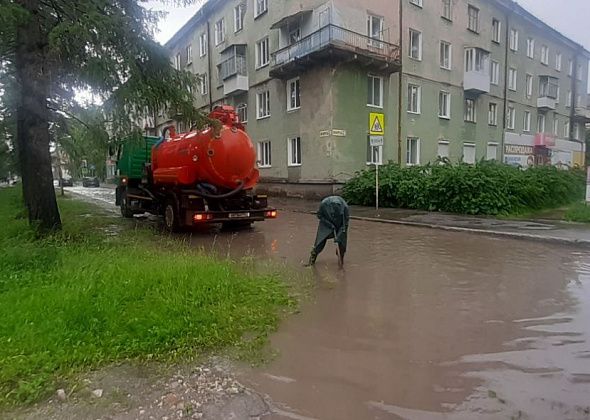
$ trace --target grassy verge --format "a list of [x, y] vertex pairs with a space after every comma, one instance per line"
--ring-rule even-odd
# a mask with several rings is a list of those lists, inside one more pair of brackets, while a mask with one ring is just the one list
[[[261, 274], [230, 262], [207, 257], [172, 239], [154, 235], [148, 230], [122, 229], [123, 222], [87, 204], [71, 199], [60, 199], [60, 207], [65, 224], [63, 233], [40, 241], [33, 237], [22, 214], [19, 191], [15, 188], [0, 189], [0, 301], [0, 407], [31, 402], [55, 391], [57, 385], [79, 372], [113, 362], [133, 359], [168, 360], [224, 350], [251, 352], [262, 347], [268, 334], [276, 328], [283, 309], [292, 304], [286, 285], [274, 274]], [[116, 237], [109, 233], [120, 230]]]
[[585, 203], [576, 203], [568, 208], [564, 216], [565, 220], [573, 222], [590, 223], [590, 206]]

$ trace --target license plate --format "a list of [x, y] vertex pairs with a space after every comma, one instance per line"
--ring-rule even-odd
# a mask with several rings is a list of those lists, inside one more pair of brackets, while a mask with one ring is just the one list
[[244, 212], [246, 213], [231, 213], [229, 214], [229, 218], [235, 219], [244, 218], [248, 218], [250, 217], [250, 213], [248, 212]]

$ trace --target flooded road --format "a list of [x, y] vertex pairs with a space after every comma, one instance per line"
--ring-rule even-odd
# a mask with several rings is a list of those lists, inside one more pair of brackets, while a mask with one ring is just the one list
[[[312, 419], [590, 419], [590, 252], [540, 243], [357, 221], [352, 221], [344, 271], [338, 271], [333, 243], [326, 247], [311, 272], [317, 285], [311, 301], [303, 305], [302, 312], [287, 319], [272, 339], [272, 346], [280, 352], [275, 360], [262, 368], [242, 372], [242, 382], [269, 396], [280, 409], [275, 418]], [[193, 245], [237, 258], [247, 255], [272, 258], [296, 267], [306, 260], [315, 236], [316, 218], [310, 215], [282, 212], [278, 220], [256, 224], [254, 229], [235, 233], [213, 232], [189, 235]]]
[[[275, 418], [357, 419], [528, 418], [590, 418], [590, 253], [534, 242], [510, 240], [354, 221], [350, 234], [345, 271], [339, 271], [333, 245], [327, 247], [312, 272], [318, 284], [312, 302], [305, 305], [301, 313], [288, 319], [271, 341], [280, 354], [269, 366], [243, 373], [243, 380], [260, 392], [268, 394], [285, 412]], [[315, 234], [316, 220], [313, 216], [283, 212], [277, 221], [258, 224], [253, 231], [191, 236], [194, 244], [236, 257], [246, 254], [271, 257], [298, 265], [306, 259]]]

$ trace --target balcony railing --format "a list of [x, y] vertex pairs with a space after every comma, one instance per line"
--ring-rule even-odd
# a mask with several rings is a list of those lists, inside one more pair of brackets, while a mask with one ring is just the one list
[[233, 76], [238, 75], [247, 75], [247, 67], [246, 56], [236, 55], [227, 59], [219, 64], [220, 70], [220, 76], [223, 81]]
[[271, 65], [273, 67], [281, 66], [313, 53], [321, 50], [329, 46], [334, 46], [350, 50], [357, 53], [363, 53], [367, 55], [375, 56], [389, 62], [398, 61], [400, 57], [400, 50], [398, 46], [381, 40], [372, 38], [344, 28], [331, 24], [329, 24], [294, 43], [273, 53]]

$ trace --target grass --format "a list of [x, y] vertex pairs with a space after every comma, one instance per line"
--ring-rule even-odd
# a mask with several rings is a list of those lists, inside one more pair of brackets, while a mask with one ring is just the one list
[[569, 207], [564, 216], [565, 220], [573, 222], [590, 223], [590, 206], [585, 203], [576, 203]]
[[262, 274], [226, 260], [217, 260], [199, 253], [171, 238], [155, 235], [147, 230], [124, 229], [116, 236], [108, 235], [108, 231], [122, 228], [126, 222], [101, 212], [89, 204], [69, 199], [59, 200], [65, 230], [49, 238], [36, 240], [23, 217], [20, 193], [16, 188], [0, 189], [0, 309], [0, 407], [34, 402], [55, 391], [56, 387], [79, 373], [110, 363], [126, 360], [147, 360], [170, 361], [182, 357], [193, 357], [215, 351], [236, 351], [242, 354], [256, 352], [265, 345], [268, 334], [276, 328], [284, 309], [293, 304], [286, 285], [277, 274]]

